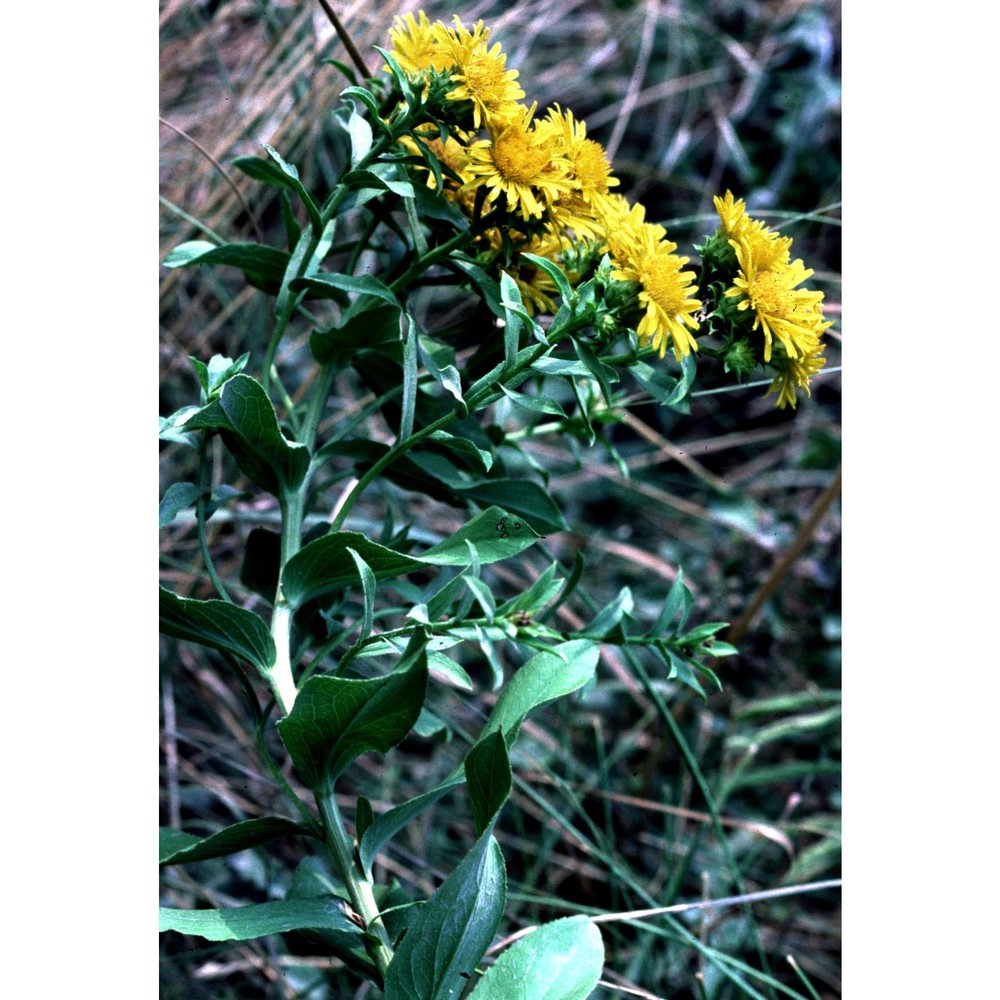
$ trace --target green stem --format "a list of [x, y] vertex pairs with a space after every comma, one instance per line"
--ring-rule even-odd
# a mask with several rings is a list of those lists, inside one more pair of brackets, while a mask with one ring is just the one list
[[207, 460], [207, 448], [209, 432], [205, 429], [201, 431], [198, 453], [198, 485], [203, 491], [196, 503], [196, 516], [198, 540], [204, 565], [214, 587], [225, 601], [234, 603], [217, 572], [208, 547], [206, 527], [207, 521], [205, 514], [206, 500], [205, 493], [209, 492], [210, 484]]
[[[268, 680], [282, 713], [286, 716], [293, 708], [297, 693], [291, 662], [291, 631], [293, 608], [283, 594], [280, 574], [271, 623], [271, 632], [276, 648], [276, 658]], [[308, 481], [307, 477], [298, 489], [285, 493], [279, 498], [282, 516], [280, 564], [282, 574], [287, 563], [301, 548], [301, 530], [303, 515], [303, 503]]]
[[477, 390], [466, 397], [464, 405], [458, 404], [452, 411], [413, 433], [403, 441], [397, 441], [358, 481], [346, 497], [329, 530], [336, 531], [340, 529], [354, 504], [365, 488], [395, 461], [421, 442], [449, 424], [490, 403], [503, 394], [496, 387], [499, 382], [512, 379], [531, 366], [550, 350], [561, 339], [577, 328], [585, 325], [585, 321], [571, 318], [564, 327], [557, 331], [549, 331], [549, 344], [538, 344], [516, 363], [497, 373], [496, 378], [484, 384]]
[[332, 789], [323, 792], [317, 791], [316, 799], [326, 832], [326, 844], [339, 876], [347, 889], [354, 909], [363, 920], [367, 931], [374, 938], [367, 941], [366, 947], [384, 979], [393, 956], [393, 949], [374, 897], [373, 883], [363, 872], [355, 860], [353, 841], [347, 833]]

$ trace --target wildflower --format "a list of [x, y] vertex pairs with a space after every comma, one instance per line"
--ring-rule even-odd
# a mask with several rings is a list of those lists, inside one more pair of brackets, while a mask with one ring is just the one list
[[[823, 320], [822, 303], [824, 293], [798, 287], [815, 272], [805, 267], [801, 259], [790, 261], [791, 239], [771, 230], [762, 223], [747, 216], [743, 199], [736, 200], [728, 190], [724, 198], [716, 197], [714, 203], [720, 219], [721, 232], [716, 239], [726, 239], [735, 253], [738, 272], [724, 295], [738, 300], [737, 310], [753, 312], [753, 330], [761, 329], [764, 338], [763, 361], [777, 370], [778, 374], [768, 391], [778, 392], [777, 407], [795, 406], [796, 386], [809, 393], [809, 379], [825, 365], [819, 336], [832, 324]], [[781, 351], [774, 351], [775, 340], [780, 345]]]
[[644, 312], [636, 330], [641, 345], [651, 344], [663, 358], [669, 343], [677, 360], [697, 349], [697, 342], [690, 331], [698, 329], [699, 324], [693, 315], [703, 307], [701, 301], [692, 297], [699, 290], [692, 283], [696, 273], [682, 270], [690, 258], [674, 255], [677, 245], [667, 239], [665, 227], [645, 222], [645, 207], [638, 203], [629, 209], [624, 198], [608, 200], [604, 223], [613, 266], [612, 279], [639, 282], [638, 302]]
[[548, 121], [532, 122], [536, 104], [529, 109], [521, 107], [518, 116], [500, 124], [497, 130], [490, 129], [492, 139], [474, 143], [469, 149], [460, 171], [470, 178], [461, 190], [471, 190], [486, 185], [491, 202], [500, 194], [506, 195], [508, 211], [518, 211], [523, 219], [542, 218], [549, 204], [573, 188], [568, 176], [569, 162], [558, 151], [558, 138]]
[[419, 11], [419, 23], [412, 13], [396, 17], [396, 25], [388, 31], [392, 44], [392, 54], [405, 72], [415, 74], [431, 69], [444, 72], [454, 65], [451, 56], [444, 44], [443, 27], [439, 22], [430, 23], [425, 12]]
[[761, 328], [764, 335], [764, 362], [771, 361], [773, 338], [781, 343], [789, 357], [793, 359], [815, 352], [818, 346], [820, 333], [832, 324], [823, 322], [821, 305], [823, 293], [797, 287], [815, 272], [805, 268], [801, 260], [764, 267], [758, 265], [754, 244], [745, 238], [735, 246], [740, 272], [725, 296], [743, 299], [737, 304], [740, 310], [752, 309], [754, 313], [753, 329]]
[[612, 175], [612, 168], [604, 149], [599, 143], [586, 137], [586, 123], [575, 120], [571, 110], [562, 111], [557, 105], [547, 111], [549, 120], [560, 130], [565, 155], [570, 164], [570, 171], [576, 193], [588, 204], [592, 203], [597, 195], [607, 195], [610, 187], [619, 186], [619, 180]]
[[727, 190], [725, 198], [715, 197], [714, 202], [721, 224], [722, 234], [734, 249], [741, 242], [748, 246], [757, 270], [764, 270], [788, 262], [792, 240], [768, 229], [765, 224], [746, 215], [745, 202], [741, 199], [734, 201], [732, 192]]
[[826, 363], [826, 359], [820, 356], [826, 345], [820, 345], [815, 351], [796, 358], [788, 358], [778, 362], [778, 373], [767, 392], [778, 392], [777, 407], [782, 408], [788, 405], [796, 408], [796, 387], [804, 389], [807, 395], [811, 395], [809, 384], [810, 378], [818, 372]]
[[480, 20], [469, 33], [456, 14], [454, 29], [448, 29], [443, 42], [448, 51], [454, 80], [458, 85], [446, 95], [454, 101], [468, 100], [472, 102], [475, 129], [518, 115], [521, 106], [517, 102], [526, 95], [516, 82], [519, 71], [506, 69], [506, 56], [497, 42], [487, 50], [489, 31]]

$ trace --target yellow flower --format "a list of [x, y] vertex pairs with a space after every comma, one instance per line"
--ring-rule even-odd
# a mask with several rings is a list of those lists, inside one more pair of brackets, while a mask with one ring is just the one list
[[815, 351], [798, 358], [788, 358], [779, 363], [779, 372], [769, 388], [767, 393], [778, 392], [776, 407], [783, 408], [788, 405], [796, 408], [796, 387], [804, 389], [807, 395], [811, 395], [809, 384], [811, 376], [817, 373], [827, 362], [821, 355], [826, 345], [820, 345]]
[[805, 267], [800, 259], [790, 263], [778, 263], [768, 267], [758, 267], [754, 242], [745, 238], [734, 245], [741, 271], [734, 281], [734, 286], [725, 292], [727, 297], [744, 297], [737, 305], [740, 310], [752, 309], [755, 315], [753, 329], [762, 328], [765, 342], [763, 360], [768, 363], [771, 359], [773, 338], [780, 342], [789, 358], [795, 359], [815, 352], [819, 345], [819, 335], [832, 324], [823, 322], [821, 305], [823, 293], [797, 287], [815, 272]]
[[[743, 199], [735, 200], [730, 190], [724, 197], [715, 197], [714, 203], [720, 219], [722, 231], [735, 251], [740, 271], [725, 296], [742, 299], [737, 305], [740, 310], [752, 309], [754, 313], [753, 330], [761, 328], [764, 338], [763, 361], [771, 363], [773, 342], [777, 338], [789, 360], [815, 358], [820, 350], [819, 335], [832, 324], [823, 321], [822, 306], [823, 293], [797, 287], [815, 272], [805, 267], [801, 259], [790, 262], [791, 238], [785, 237], [746, 215]], [[806, 370], [798, 365], [790, 381], [779, 378], [783, 389], [778, 403], [783, 406], [795, 384], [804, 384], [795, 379]]]
[[609, 188], [618, 186], [620, 181], [612, 175], [612, 168], [604, 149], [599, 143], [586, 137], [586, 123], [575, 120], [571, 110], [562, 111], [557, 105], [547, 111], [550, 122], [560, 130], [564, 154], [571, 164], [570, 173], [576, 191], [587, 205], [593, 202], [596, 196], [608, 194]]
[[702, 302], [692, 297], [699, 289], [692, 284], [696, 273], [682, 270], [690, 258], [674, 255], [677, 245], [667, 239], [664, 227], [644, 221], [645, 207], [638, 203], [629, 209], [624, 199], [608, 198], [606, 204], [605, 224], [608, 246], [612, 259], [612, 277], [617, 280], [631, 280], [639, 283], [638, 301], [644, 312], [636, 330], [641, 345], [651, 344], [663, 358], [669, 343], [677, 360], [698, 349], [692, 332], [700, 327], [693, 314], [701, 310]]
[[768, 229], [764, 223], [750, 218], [745, 211], [745, 202], [741, 199], [734, 201], [732, 192], [727, 190], [725, 198], [715, 197], [714, 204], [719, 215], [722, 229], [730, 244], [735, 247], [738, 243], [743, 242], [748, 246], [756, 267], [760, 270], [765, 270], [778, 264], [787, 263], [789, 259], [792, 240]]
[[487, 50], [489, 31], [480, 20], [469, 33], [456, 14], [454, 20], [456, 28], [447, 30], [444, 43], [449, 53], [450, 65], [454, 66], [453, 77], [458, 86], [446, 95], [451, 100], [467, 100], [472, 102], [475, 128], [518, 115], [520, 106], [517, 102], [526, 95], [516, 82], [518, 70], [506, 70], [506, 56], [497, 42]]
[[396, 17], [396, 25], [388, 31], [392, 44], [392, 54], [405, 72], [416, 74], [428, 69], [443, 71], [449, 68], [454, 64], [450, 54], [444, 44], [443, 25], [439, 22], [430, 23], [425, 13], [419, 11], [419, 23], [412, 13]]
[[518, 116], [500, 124], [495, 132], [490, 128], [491, 140], [477, 142], [470, 147], [462, 165], [462, 174], [470, 178], [461, 190], [471, 190], [486, 185], [491, 203], [500, 194], [506, 195], [508, 211], [518, 211], [523, 219], [542, 218], [549, 204], [573, 188], [568, 176], [569, 162], [558, 151], [558, 136], [554, 134], [550, 121], [532, 122], [536, 105], [529, 109], [521, 107]]

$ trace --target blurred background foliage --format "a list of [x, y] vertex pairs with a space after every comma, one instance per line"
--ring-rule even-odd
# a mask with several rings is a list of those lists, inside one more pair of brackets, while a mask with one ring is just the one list
[[[627, 198], [641, 201], [685, 253], [715, 227], [711, 196], [731, 188], [753, 213], [790, 237], [826, 298], [828, 367], [795, 411], [776, 410], [763, 385], [736, 387], [701, 369], [690, 413], [678, 413], [642, 399], [590, 449], [536, 442], [529, 446], [573, 530], [548, 537], [547, 550], [569, 567], [577, 551], [587, 560], [587, 592], [598, 606], [631, 585], [638, 617], [654, 616], [680, 566], [692, 588], [699, 618], [734, 622], [741, 655], [716, 662], [725, 689], [704, 700], [660, 677], [649, 692], [614, 651], [603, 657], [597, 686], [583, 700], [558, 703], [526, 726], [516, 757], [522, 779], [497, 828], [511, 878], [507, 931], [572, 912], [627, 910], [838, 877], [840, 861], [840, 511], [836, 501], [840, 456], [840, 3], [803, 0], [416, 3], [336, 3], [336, 12], [375, 73], [393, 16], [422, 7], [432, 19], [486, 20], [530, 100], [569, 108], [608, 149]], [[268, 142], [297, 167], [307, 187], [323, 195], [345, 161], [347, 138], [333, 116], [345, 78], [324, 59], [349, 60], [319, 4], [268, 0], [167, 0], [161, 3], [161, 255], [185, 240], [213, 233], [225, 241], [279, 241], [283, 223], [276, 195], [230, 167]], [[839, 894], [827, 891], [637, 924], [604, 923], [607, 983], [594, 996], [704, 997], [840, 996]], [[267, 774], [247, 767], [257, 757], [235, 685], [210, 652], [165, 641], [162, 674], [162, 823], [201, 831], [282, 809], [279, 792]], [[161, 271], [161, 415], [198, 400], [189, 357], [263, 351], [271, 303], [226, 268]], [[342, 997], [366, 995], [314, 942], [292, 938], [223, 946], [170, 934], [162, 940], [161, 997]], [[277, 842], [273, 851], [167, 870], [163, 889], [167, 905], [225, 905], [281, 896], [302, 856], [298, 844]], [[397, 837], [380, 871], [416, 893], [428, 893], [472, 841], [467, 806], [458, 796]], [[367, 755], [344, 781], [380, 806], [400, 801], [449, 771], [461, 750], [414, 737], [383, 761]], [[454, 530], [459, 516], [447, 507], [386, 490], [359, 507], [349, 527], [375, 533], [386, 515], [434, 534]], [[213, 519], [211, 541], [220, 572], [237, 581], [249, 530], [275, 516], [264, 496], [248, 493], [234, 517]], [[163, 582], [180, 593], [209, 596], [195, 585], [201, 565], [194, 527], [181, 519], [161, 533]], [[695, 755], [722, 821], [722, 838], [708, 821], [705, 798], [683, 761], [660, 707], [665, 703]], [[305, 327], [280, 360], [295, 390], [310, 379]], [[193, 452], [165, 444], [162, 488], [193, 473]], [[456, 699], [450, 710], [474, 732], [483, 707], [475, 699]], [[346, 377], [334, 387], [342, 407], [357, 407], [360, 387]], [[584, 622], [590, 611], [580, 602], [564, 609], [566, 628]], [[547, 562], [532, 549], [522, 570], [536, 576]], [[389, 441], [391, 429], [373, 424], [372, 439]], [[774, 585], [757, 613], [755, 598], [769, 582]], [[506, 570], [511, 593], [527, 582]]]

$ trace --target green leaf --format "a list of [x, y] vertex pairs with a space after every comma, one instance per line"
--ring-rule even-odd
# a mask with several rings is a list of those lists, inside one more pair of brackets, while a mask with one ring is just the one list
[[306, 545], [286, 564], [282, 577], [282, 589], [285, 597], [294, 609], [317, 596], [354, 584], [357, 580], [357, 568], [350, 553], [352, 549], [369, 567], [377, 580], [396, 577], [424, 567], [419, 559], [400, 553], [371, 541], [362, 534], [353, 532], [333, 532]]
[[159, 506], [159, 527], [162, 528], [171, 523], [179, 512], [193, 505], [203, 493], [202, 488], [190, 482], [179, 482], [171, 485], [164, 494]]
[[267, 625], [256, 614], [225, 601], [182, 598], [160, 587], [160, 631], [176, 638], [191, 640], [205, 646], [233, 654], [247, 661], [265, 675], [271, 672], [276, 656], [275, 646]]
[[530, 546], [540, 537], [525, 520], [497, 506], [492, 506], [471, 520], [451, 537], [421, 554], [421, 561], [439, 565], [469, 565], [469, 559], [465, 541], [471, 542], [475, 547], [480, 563], [487, 564], [514, 556]]
[[593, 379], [597, 381], [600, 386], [602, 394], [607, 405], [612, 407], [612, 393], [611, 384], [619, 382], [619, 374], [615, 369], [603, 363], [592, 349], [582, 341], [574, 340], [573, 344], [575, 352], [580, 360], [585, 366]]
[[356, 835], [359, 839], [364, 833], [374, 820], [374, 814], [369, 800], [364, 796], [359, 796], [357, 800], [355, 814], [355, 823]]
[[356, 110], [352, 110], [347, 123], [347, 128], [351, 141], [351, 166], [356, 168], [358, 164], [370, 152], [373, 141], [373, 135], [371, 126], [365, 118], [358, 114]]
[[279, 733], [304, 783], [312, 789], [329, 789], [350, 763], [362, 753], [371, 750], [384, 753], [407, 735], [418, 717], [425, 697], [427, 677], [426, 656], [422, 651], [407, 669], [377, 679], [359, 680], [326, 676], [313, 676], [300, 689], [291, 713], [278, 722]]
[[349, 275], [330, 272], [320, 272], [311, 276], [294, 279], [290, 284], [291, 290], [308, 290], [314, 293], [315, 297], [337, 298], [335, 293], [344, 291], [362, 295], [372, 295], [393, 305], [401, 306], [394, 292], [379, 279], [371, 275]]
[[479, 839], [473, 849], [411, 920], [408, 930], [396, 950], [386, 977], [385, 1000], [454, 1000], [462, 991], [491, 942], [502, 917], [506, 899], [506, 876], [502, 854], [496, 841], [487, 830]]
[[[693, 603], [693, 597], [690, 590], [684, 582], [684, 576], [683, 569], [679, 567], [678, 572], [656, 621], [647, 634], [651, 636], [670, 635], [677, 629], [683, 628]], [[673, 629], [671, 625], [675, 618], [679, 618], [679, 624]]]
[[484, 479], [472, 484], [453, 487], [455, 492], [479, 503], [501, 507], [511, 514], [523, 517], [542, 535], [569, 529], [562, 512], [549, 493], [539, 483], [525, 479], [503, 478]]
[[357, 569], [347, 549], [352, 548], [370, 567], [376, 579], [397, 577], [429, 565], [440, 566], [467, 566], [472, 560], [466, 542], [471, 542], [480, 562], [485, 564], [515, 555], [533, 543], [539, 536], [521, 519], [497, 507], [491, 507], [472, 520], [448, 539], [417, 556], [405, 555], [371, 541], [357, 532], [333, 532], [304, 546], [286, 565], [282, 579], [282, 587], [286, 598], [295, 608], [312, 598], [354, 583], [357, 578]]
[[382, 347], [400, 344], [400, 321], [401, 311], [398, 305], [371, 304], [345, 321], [339, 328], [333, 327], [323, 331], [315, 331], [310, 338], [310, 347], [315, 358], [321, 364], [331, 364], [338, 368], [345, 367], [357, 351], [364, 349], [377, 350]]
[[[341, 92], [341, 97], [348, 97], [355, 98], [361, 101], [370, 112], [374, 121], [384, 129], [388, 129], [388, 127], [382, 120], [378, 104], [373, 94], [369, 91], [359, 86], [350, 86]], [[330, 61], [335, 63], [346, 75], [349, 68], [331, 60]]]
[[348, 908], [344, 901], [332, 897], [319, 898], [290, 899], [234, 908], [191, 910], [183, 910], [160, 907], [159, 915], [159, 932], [173, 931], [204, 938], [214, 942], [248, 940], [277, 933], [312, 928], [352, 933], [360, 936], [363, 931], [346, 916]]
[[700, 644], [728, 626], [729, 622], [708, 622], [700, 625], [675, 640], [679, 645], [691, 646]]
[[573, 293], [565, 271], [554, 261], [531, 253], [523, 252], [520, 256], [535, 266], [546, 272], [556, 285], [562, 298], [567, 301], [572, 298]]
[[293, 314], [303, 296], [299, 288], [292, 288], [293, 281], [300, 276], [308, 277], [315, 274], [332, 245], [335, 229], [336, 219], [329, 220], [321, 231], [317, 228], [319, 223], [318, 217], [316, 227], [300, 232], [289, 261], [274, 305], [274, 314], [281, 322], [287, 322]]
[[538, 613], [556, 597], [563, 583], [563, 579], [556, 576], [557, 563], [552, 563], [525, 592], [508, 600], [497, 609], [497, 614], [502, 617], [508, 617], [517, 612], [523, 612], [533, 615]]
[[631, 612], [634, 606], [634, 601], [630, 588], [626, 587], [622, 588], [616, 598], [603, 608], [599, 612], [582, 633], [586, 637], [608, 641], [619, 641], [623, 636], [623, 630], [621, 624], [624, 619], [632, 619]]
[[265, 245], [227, 243], [218, 247], [204, 241], [193, 241], [181, 245], [169, 253], [162, 262], [164, 266], [174, 268], [205, 264], [229, 265], [240, 269], [250, 284], [272, 294], [276, 294], [280, 288], [290, 258], [288, 253]]
[[364, 605], [363, 618], [360, 633], [357, 641], [362, 642], [368, 638], [372, 631], [374, 616], [374, 603], [376, 587], [376, 579], [372, 570], [361, 556], [353, 548], [347, 548], [348, 553], [355, 563], [362, 585]]
[[600, 645], [584, 638], [563, 643], [534, 655], [516, 671], [511, 679], [504, 687], [480, 735], [480, 740], [492, 733], [502, 730], [509, 748], [513, 747], [521, 724], [530, 712], [548, 702], [573, 692], [584, 686], [594, 675], [599, 657]]
[[[587, 640], [572, 640], [536, 654], [522, 665], [502, 690], [496, 704], [479, 737], [481, 741], [495, 733], [502, 732], [508, 749], [514, 746], [521, 724], [530, 712], [546, 703], [583, 687], [594, 675], [599, 657], [600, 646]], [[460, 767], [439, 785], [379, 816], [361, 839], [359, 855], [363, 869], [368, 873], [379, 850], [405, 825], [464, 781], [464, 770]]]
[[598, 927], [585, 916], [570, 916], [541, 926], [506, 949], [486, 972], [471, 994], [468, 1000], [585, 1000], [597, 986], [604, 965], [604, 946]]
[[224, 383], [244, 369], [250, 357], [249, 352], [240, 356], [235, 362], [226, 356], [214, 355], [207, 365], [194, 356], [188, 356], [198, 376], [203, 395], [203, 401], [207, 402], [216, 396]]
[[413, 324], [409, 324], [409, 331], [403, 340], [403, 386], [400, 431], [397, 441], [402, 442], [412, 436], [413, 432], [418, 386], [418, 349], [416, 328]]
[[234, 433], [226, 440], [242, 472], [264, 489], [276, 496], [284, 489], [295, 490], [301, 483], [309, 466], [310, 454], [306, 445], [288, 441], [281, 432], [274, 409], [264, 389], [254, 378], [240, 374], [227, 382], [220, 397], [220, 405]]
[[492, 467], [494, 459], [492, 452], [480, 447], [470, 440], [466, 438], [454, 435], [442, 430], [437, 430], [428, 439], [441, 444], [460, 455], [472, 457], [475, 461], [485, 472], [489, 472]]
[[502, 391], [515, 405], [532, 412], [556, 415], [566, 419], [567, 415], [561, 405], [554, 399], [538, 396], [531, 396], [514, 391], [501, 384], [499, 387]]
[[305, 207], [315, 234], [320, 232], [322, 225], [319, 211], [308, 192], [302, 184], [296, 167], [288, 162], [271, 146], [265, 143], [263, 146], [270, 159], [266, 160], [259, 157], [240, 157], [235, 160], [233, 165], [255, 180], [293, 192], [301, 199]]
[[194, 837], [194, 841], [179, 845], [175, 836], [179, 831], [160, 828], [160, 865], [183, 864], [233, 854], [279, 838], [290, 836], [313, 836], [312, 830], [286, 819], [278, 817], [263, 817], [240, 822], [206, 837]]
[[159, 421], [159, 436], [161, 440], [183, 444], [197, 449], [199, 437], [192, 428], [185, 430], [186, 424], [200, 413], [201, 407], [192, 404], [183, 407], [166, 417], [160, 416]]
[[461, 785], [465, 781], [461, 767], [442, 783], [378, 816], [360, 839], [358, 854], [363, 870], [370, 875], [372, 865], [376, 856], [381, 849], [397, 832], [418, 815], [441, 799], [448, 791]]
[[520, 340], [520, 334], [526, 322], [530, 328], [533, 324], [524, 307], [519, 289], [513, 279], [506, 271], [502, 271], [500, 278], [500, 295], [503, 308], [505, 325], [503, 333], [505, 368], [511, 368], [515, 362]]
[[503, 733], [497, 731], [478, 741], [466, 756], [464, 767], [477, 836], [486, 830], [509, 796], [512, 785], [512, 773]]

